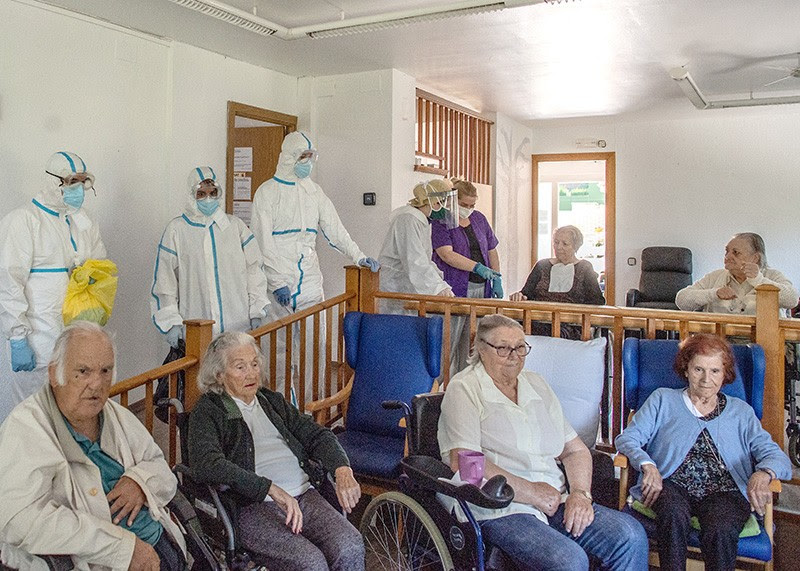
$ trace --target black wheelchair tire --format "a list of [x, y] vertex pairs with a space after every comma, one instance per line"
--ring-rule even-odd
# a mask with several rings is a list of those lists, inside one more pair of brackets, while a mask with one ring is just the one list
[[[389, 491], [373, 499], [367, 507], [361, 520], [360, 531], [364, 539], [367, 561], [369, 570], [418, 571], [454, 571], [454, 566], [445, 540], [431, 517], [416, 500], [400, 492]], [[428, 557], [433, 557], [428, 561], [420, 561], [413, 556], [408, 557], [409, 553], [424, 553]], [[410, 525], [414, 526], [413, 533], [409, 534], [405, 533]], [[412, 545], [402, 537], [411, 535]]]
[[791, 460], [794, 465], [800, 467], [800, 435], [796, 434], [790, 435], [788, 447], [789, 455]]

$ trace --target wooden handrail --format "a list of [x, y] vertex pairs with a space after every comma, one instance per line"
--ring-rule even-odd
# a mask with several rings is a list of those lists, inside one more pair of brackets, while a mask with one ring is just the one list
[[162, 377], [185, 370], [198, 363], [197, 357], [185, 357], [179, 359], [116, 383], [111, 388], [110, 393], [110, 397], [114, 397], [126, 392], [132, 391], [148, 382], [154, 381]]

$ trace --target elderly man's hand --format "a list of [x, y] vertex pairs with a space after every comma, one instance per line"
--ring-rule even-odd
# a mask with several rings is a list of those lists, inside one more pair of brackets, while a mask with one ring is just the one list
[[335, 486], [337, 498], [339, 503], [346, 513], [351, 513], [352, 509], [356, 506], [361, 496], [361, 491], [360, 486], [355, 479], [351, 468], [347, 466], [341, 466], [335, 470]]
[[756, 511], [759, 516], [763, 516], [768, 503], [772, 501], [772, 492], [768, 489], [772, 478], [770, 474], [760, 470], [753, 473], [748, 482], [747, 489], [747, 493], [752, 509]]
[[160, 571], [160, 559], [152, 546], [136, 537], [134, 549], [130, 563], [128, 567], [129, 571]]
[[591, 500], [585, 495], [578, 490], [574, 490], [568, 496], [566, 501], [563, 520], [566, 531], [576, 538], [580, 536], [583, 532], [592, 522], [594, 518], [594, 508]]
[[127, 516], [127, 525], [131, 526], [139, 512], [145, 503], [146, 499], [144, 492], [136, 482], [128, 477], [122, 476], [114, 487], [107, 495], [114, 524], [118, 524]]

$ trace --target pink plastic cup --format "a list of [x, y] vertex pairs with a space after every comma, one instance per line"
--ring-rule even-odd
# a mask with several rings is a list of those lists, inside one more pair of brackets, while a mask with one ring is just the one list
[[475, 451], [462, 450], [458, 452], [458, 462], [460, 479], [474, 485], [480, 485], [483, 478], [485, 458], [483, 453]]

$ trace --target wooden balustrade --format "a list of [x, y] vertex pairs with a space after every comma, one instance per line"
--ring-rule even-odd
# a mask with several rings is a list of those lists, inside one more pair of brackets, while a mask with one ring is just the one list
[[[621, 431], [626, 414], [623, 403], [622, 343], [627, 331], [635, 330], [644, 337], [653, 339], [659, 331], [677, 332], [681, 338], [696, 332], [708, 332], [723, 336], [746, 336], [765, 348], [766, 370], [763, 425], [781, 446], [784, 440], [784, 341], [800, 341], [800, 320], [778, 318], [778, 289], [769, 285], [757, 286], [757, 312], [755, 316], [729, 315], [605, 306], [596, 306], [483, 299], [449, 298], [380, 292], [378, 273], [351, 266], [346, 268], [345, 293], [287, 317], [264, 325], [250, 333], [259, 340], [270, 362], [267, 374], [270, 388], [290, 397], [291, 386], [288, 380], [281, 386], [276, 386], [278, 335], [291, 335], [293, 329], [297, 329], [300, 342], [295, 360], [299, 374], [297, 394], [299, 408], [303, 411], [307, 383], [311, 382], [311, 393], [315, 400], [330, 396], [342, 388], [350, 372], [345, 362], [342, 324], [346, 311], [377, 312], [380, 300], [391, 300], [420, 315], [439, 314], [444, 316], [443, 347], [449, 348], [451, 316], [459, 315], [468, 317], [471, 339], [474, 339], [478, 318], [486, 314], [501, 313], [522, 323], [526, 333], [530, 333], [535, 322], [551, 323], [552, 331], [559, 335], [561, 324], [573, 324], [580, 328], [583, 339], [589, 339], [598, 329], [607, 332], [611, 352], [606, 423], [602, 446], [612, 450], [614, 437]], [[170, 395], [175, 396], [177, 373], [182, 370], [186, 372], [186, 401], [189, 409], [198, 397], [196, 380], [202, 357], [212, 337], [212, 321], [186, 321], [187, 357], [115, 384], [111, 392], [127, 407], [130, 391], [144, 386], [144, 423], [153, 432], [153, 381], [164, 375], [170, 375]], [[291, 363], [294, 350], [289, 342], [284, 353], [284, 378], [291, 379]], [[172, 464], [175, 458], [175, 426], [171, 420], [168, 456]], [[443, 386], [449, 381], [449, 350], [443, 350]], [[306, 341], [311, 336], [311, 352], [309, 356]]]

